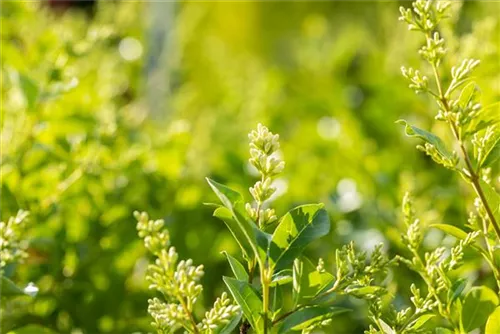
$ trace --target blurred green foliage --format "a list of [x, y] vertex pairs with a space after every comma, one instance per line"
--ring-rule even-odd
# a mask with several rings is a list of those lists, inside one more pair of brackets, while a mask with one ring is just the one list
[[[215, 200], [204, 180], [205, 175], [231, 186], [252, 185], [255, 176], [247, 163], [247, 134], [259, 121], [281, 135], [282, 151], [288, 166], [278, 181], [283, 195], [273, 205], [280, 214], [297, 204], [322, 201], [330, 214], [334, 225], [329, 235], [306, 251], [323, 257], [327, 266], [332, 264], [333, 248], [352, 240], [366, 249], [383, 240], [390, 255], [402, 251], [397, 210], [404, 190], [413, 190], [424, 224], [439, 223], [463, 224], [470, 190], [414, 148], [415, 143], [406, 138], [395, 121], [403, 117], [428, 129], [432, 122], [431, 99], [412, 95], [398, 69], [402, 63], [420, 64], [415, 51], [420, 42], [395, 23], [399, 12], [397, 2], [293, 2], [195, 3], [99, 2], [94, 18], [77, 12], [53, 13], [37, 2], [2, 2], [1, 221], [5, 221], [21, 209], [30, 211], [28, 261], [6, 266], [6, 276], [23, 286], [32, 281], [40, 288], [36, 298], [23, 297], [2, 302], [2, 332], [35, 323], [60, 333], [127, 333], [151, 330], [146, 304], [149, 293], [144, 278], [147, 254], [136, 235], [133, 210], [145, 210], [155, 217], [163, 217], [180, 254], [206, 266], [204, 298], [208, 305], [223, 289], [220, 274], [230, 272], [221, 250], [234, 254], [237, 248], [229, 233], [202, 203]], [[468, 2], [454, 7], [461, 17], [446, 28], [452, 62], [470, 56], [481, 59], [476, 81], [484, 89], [482, 97], [484, 106], [500, 100], [499, 23], [500, 4], [493, 2]], [[365, 306], [346, 299], [343, 303], [361, 310], [339, 316], [329, 333], [361, 333], [366, 327]], [[394, 273], [389, 285], [392, 292], [408, 288], [415, 275], [403, 268]], [[425, 242], [428, 249], [448, 240], [436, 230]], [[407, 303], [402, 294], [395, 303]], [[434, 133], [445, 133], [437, 124]]]

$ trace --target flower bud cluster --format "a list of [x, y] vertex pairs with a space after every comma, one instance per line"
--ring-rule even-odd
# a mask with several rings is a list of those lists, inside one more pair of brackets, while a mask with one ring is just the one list
[[28, 245], [26, 241], [23, 238], [27, 223], [27, 219], [29, 212], [21, 210], [20, 209], [15, 217], [10, 217], [7, 222], [0, 221], [0, 270], [7, 265], [7, 264], [22, 260], [27, 257], [26, 249]]
[[209, 311], [205, 313], [205, 317], [199, 325], [200, 329], [208, 333], [215, 333], [215, 330], [229, 323], [231, 319], [237, 315], [240, 311], [240, 307], [232, 303], [225, 292], [215, 301], [213, 308]]
[[417, 94], [428, 91], [428, 80], [427, 76], [423, 75], [421, 75], [420, 71], [409, 68], [402, 66], [401, 69], [402, 74], [405, 78], [409, 80], [410, 82], [409, 88], [414, 90]]
[[168, 231], [164, 228], [165, 224], [164, 220], [150, 220], [148, 214], [145, 212], [140, 213], [135, 210], [134, 215], [138, 222], [137, 225], [138, 234], [140, 238], [144, 239], [144, 243], [146, 248], [153, 254], [158, 255], [163, 249], [167, 248], [170, 244], [170, 240]]
[[422, 46], [420, 50], [419, 49], [419, 54], [426, 60], [430, 63], [438, 67], [442, 59], [446, 53], [446, 50], [444, 46], [444, 39], [440, 37], [439, 33], [435, 32], [432, 37], [428, 37], [426, 41], [426, 45]]
[[448, 169], [455, 170], [459, 162], [459, 158], [455, 151], [450, 156], [446, 156], [440, 153], [435, 146], [429, 143], [424, 143], [424, 145], [417, 145], [417, 149], [423, 152], [432, 158], [432, 160]]
[[478, 161], [482, 162], [485, 157], [491, 152], [500, 140], [500, 135], [495, 124], [491, 126], [487, 127], [483, 134], [475, 133], [472, 139], [474, 150], [474, 154]]
[[435, 30], [442, 18], [446, 17], [446, 12], [451, 3], [447, 1], [417, 0], [412, 3], [412, 8], [405, 9], [404, 7], [400, 7], [400, 11], [401, 15], [399, 20], [406, 22], [409, 30], [421, 31], [425, 33], [429, 33]]
[[272, 195], [276, 192], [276, 188], [272, 186], [273, 177], [282, 172], [286, 163], [276, 154], [280, 146], [279, 141], [279, 135], [271, 133], [265, 126], [258, 124], [257, 129], [253, 131], [249, 134], [250, 146], [250, 157], [249, 161], [257, 170], [261, 174], [261, 179], [252, 187], [249, 190], [256, 204], [255, 206], [247, 202], [245, 207], [247, 212], [251, 219], [262, 229], [266, 226], [276, 221], [277, 219], [274, 209], [270, 208], [264, 208], [264, 203], [270, 199]]
[[133, 212], [137, 222], [138, 235], [144, 240], [145, 246], [156, 258], [154, 263], [147, 267], [146, 279], [150, 284], [148, 288], [162, 293], [165, 301], [155, 298], [149, 300], [148, 311], [155, 321], [151, 324], [156, 328], [158, 333], [172, 333], [181, 328], [185, 328], [188, 332], [201, 333], [212, 333], [221, 326], [228, 323], [239, 311], [239, 307], [231, 304], [225, 292], [216, 302], [213, 309], [206, 313], [207, 318], [198, 323], [195, 322], [193, 314], [194, 305], [204, 288], [199, 283], [204, 274], [203, 265], [195, 266], [191, 259], [179, 261], [179, 257], [174, 247], [170, 247], [170, 236], [163, 220], [150, 220], [147, 213]]

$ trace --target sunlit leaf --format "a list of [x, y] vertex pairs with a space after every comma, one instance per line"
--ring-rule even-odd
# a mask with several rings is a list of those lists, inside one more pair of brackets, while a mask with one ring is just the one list
[[474, 287], [468, 292], [464, 301], [462, 313], [462, 321], [464, 328], [468, 331], [484, 326], [489, 316], [495, 309], [499, 302], [497, 294], [485, 286], [481, 286], [477, 287]]

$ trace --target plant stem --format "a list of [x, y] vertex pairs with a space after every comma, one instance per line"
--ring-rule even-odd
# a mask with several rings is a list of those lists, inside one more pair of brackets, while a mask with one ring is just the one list
[[[472, 163], [464, 143], [461, 138], [459, 130], [453, 120], [447, 119], [455, 139], [458, 141], [467, 170], [469, 179], [477, 195], [480, 199], [487, 213], [489, 219], [499, 239], [500, 239], [500, 227], [497, 221], [482, 189], [479, 176]], [[440, 97], [439, 96], [439, 101], [447, 113], [451, 113], [448, 100], [443, 93], [441, 81], [438, 69], [436, 64], [431, 63]]]
[[188, 308], [184, 299], [185, 298], [183, 298], [179, 296], [178, 299], [180, 302], [184, 310], [190, 321], [193, 328], [193, 333], [198, 334], [200, 333], [198, 329], [197, 325], [192, 313]]
[[269, 318], [268, 314], [269, 306], [269, 288], [270, 284], [268, 269], [264, 269], [266, 270], [262, 270], [261, 277], [263, 293], [263, 306], [264, 328], [264, 334], [268, 334], [268, 326]]

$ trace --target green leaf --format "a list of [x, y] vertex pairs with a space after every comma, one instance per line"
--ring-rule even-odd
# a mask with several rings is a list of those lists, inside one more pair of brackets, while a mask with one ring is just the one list
[[6, 297], [9, 296], [13, 296], [26, 295], [23, 289], [18, 287], [16, 284], [6, 277], [5, 276], [1, 276], [1, 285], [0, 287], [1, 295]]
[[240, 193], [224, 185], [210, 179], [206, 178], [208, 183], [214, 192], [221, 201], [223, 205], [232, 211], [235, 203], [243, 202], [243, 199]]
[[39, 95], [39, 88], [37, 84], [32, 80], [28, 77], [22, 74], [19, 74], [19, 81], [20, 87], [23, 93], [27, 103], [29, 109], [32, 110], [35, 105]]
[[22, 327], [9, 332], [7, 333], [10, 334], [55, 334], [57, 333], [48, 328], [40, 326], [41, 325], [29, 325]]
[[230, 210], [225, 207], [220, 207], [215, 210], [213, 215], [223, 221], [239, 245], [242, 251], [243, 255], [247, 260], [253, 258], [254, 251], [244, 232], [238, 222], [234, 219], [232, 214]]
[[299, 257], [306, 246], [313, 241], [327, 234], [330, 228], [330, 224], [327, 212], [323, 208], [323, 204], [311, 204], [297, 207], [288, 212], [281, 220], [278, 226], [273, 234], [269, 251], [270, 261], [271, 268], [282, 269], [291, 264], [295, 258]]
[[476, 100], [480, 92], [478, 87], [476, 83], [475, 82], [471, 82], [465, 86], [462, 90], [458, 99], [459, 106], [463, 108], [466, 108], [468, 104], [472, 101]]
[[433, 145], [442, 156], [445, 157], [451, 158], [451, 155], [447, 149], [443, 141], [437, 136], [431, 133], [409, 124], [404, 120], [398, 120], [396, 123], [405, 125], [405, 132], [407, 136], [412, 137], [416, 137], [421, 139]]
[[272, 314], [271, 319], [273, 319], [280, 313], [282, 309], [284, 304], [282, 287], [278, 284], [273, 287], [272, 287], [270, 291], [271, 301], [270, 307], [271, 305]]
[[256, 291], [252, 287], [251, 285], [246, 282], [240, 281], [236, 279], [228, 277], [223, 277], [224, 281], [231, 293], [233, 297], [241, 308], [244, 315], [254, 330], [258, 333], [262, 332], [263, 324], [263, 318], [261, 314], [263, 308], [262, 301]]
[[333, 275], [327, 272], [318, 272], [315, 265], [308, 259], [304, 257], [302, 257], [294, 263], [294, 286], [297, 290], [297, 301], [302, 301], [313, 298], [326, 288], [334, 279]]
[[497, 307], [494, 311], [489, 317], [486, 324], [485, 333], [487, 334], [500, 333], [500, 307]]
[[285, 269], [280, 271], [273, 274], [272, 279], [270, 286], [279, 285], [283, 285], [292, 282], [293, 278], [293, 271], [290, 269]]
[[487, 201], [490, 208], [497, 222], [500, 222], [500, 194], [498, 194], [494, 188], [493, 188], [488, 184], [482, 180], [480, 180], [480, 182], [481, 188]]
[[267, 256], [268, 240], [267, 234], [257, 229], [254, 224], [245, 218], [243, 203], [243, 199], [239, 193], [227, 187], [208, 178], [205, 178], [214, 192], [219, 198], [225, 207], [230, 211], [230, 216], [227, 211], [217, 209], [214, 213], [217, 217], [221, 217], [228, 227], [242, 249], [246, 258], [251, 259], [253, 258], [252, 254], [256, 257], [261, 265]]
[[491, 147], [485, 154], [480, 164], [480, 167], [483, 168], [490, 166], [500, 158], [500, 135], [499, 135], [495, 142]]
[[377, 319], [377, 321], [379, 324], [381, 328], [380, 328], [384, 334], [396, 334], [395, 330], [391, 328], [388, 324], [381, 319]]
[[437, 328], [436, 329], [435, 334], [453, 334], [455, 333], [451, 330], [447, 328], [439, 327]]
[[244, 267], [238, 260], [227, 253], [226, 251], [221, 252], [225, 255], [235, 276], [238, 280], [247, 282], [249, 278], [249, 277]]
[[291, 331], [298, 331], [304, 329], [317, 322], [320, 322], [331, 318], [336, 315], [351, 311], [349, 309], [338, 307], [316, 306], [312, 306], [300, 310], [287, 317], [283, 322], [282, 326], [278, 329], [278, 334], [287, 333]]
[[29, 325], [22, 327], [8, 332], [7, 334], [56, 334], [56, 332], [48, 328], [38, 325]]
[[467, 233], [459, 228], [455, 226], [446, 224], [431, 224], [430, 227], [436, 228], [458, 239], [464, 239], [467, 237]]
[[448, 292], [448, 296], [447, 297], [448, 301], [448, 305], [451, 305], [462, 293], [467, 284], [467, 279], [463, 278], [456, 281], [452, 284], [452, 286]]
[[242, 317], [242, 313], [240, 311], [236, 316], [232, 318], [230, 322], [228, 323], [223, 327], [219, 330], [216, 331], [217, 334], [229, 334], [233, 333], [235, 328], [237, 327], [240, 322]]
[[357, 298], [362, 298], [371, 295], [375, 295], [379, 292], [385, 290], [381, 287], [377, 286], [364, 286], [362, 287], [358, 287], [346, 289], [346, 293], [353, 296]]
[[462, 318], [462, 322], [465, 330], [469, 331], [483, 326], [486, 322], [489, 316], [495, 309], [499, 301], [498, 296], [490, 289], [485, 286], [478, 287], [473, 287], [467, 294], [463, 305]]
[[411, 323], [410, 327], [414, 330], [421, 328], [422, 326], [432, 318], [435, 317], [435, 314], [424, 314], [419, 317], [414, 321]]

